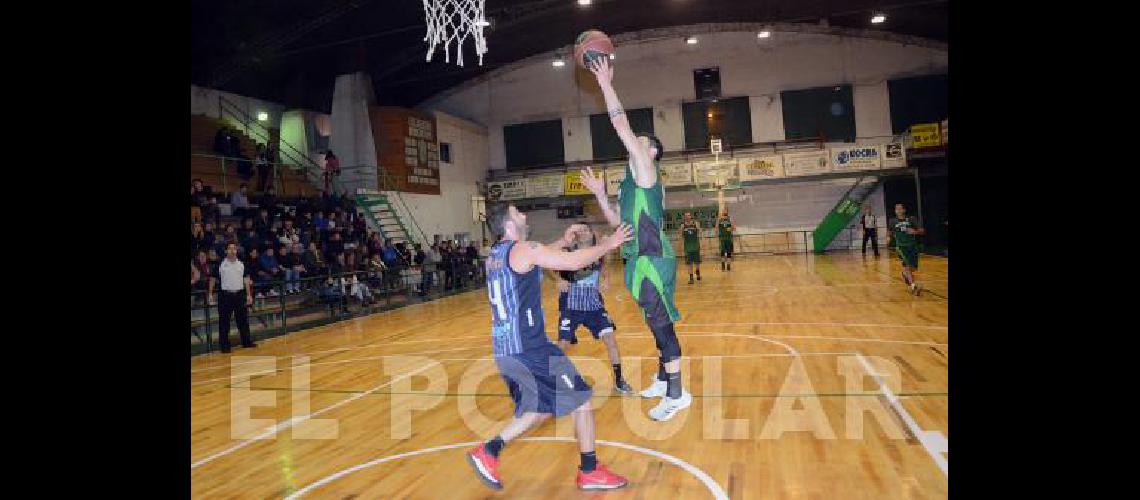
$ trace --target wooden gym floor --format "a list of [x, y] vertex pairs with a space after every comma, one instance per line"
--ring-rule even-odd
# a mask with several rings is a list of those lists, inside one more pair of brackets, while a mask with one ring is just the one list
[[[688, 286], [685, 265], [678, 270], [676, 301], [683, 317], [676, 327], [683, 347], [685, 387], [695, 395], [693, 405], [669, 423], [651, 422], [644, 413], [657, 401], [611, 396], [612, 376], [603, 345], [580, 328], [578, 344], [567, 351], [593, 388], [599, 460], [630, 479], [630, 487], [604, 494], [579, 492], [573, 483], [578, 457], [570, 419], [550, 420], [504, 450], [501, 471], [506, 490], [496, 494], [477, 479], [462, 455], [471, 443], [492, 436], [511, 415], [512, 404], [489, 356], [489, 308], [485, 293], [477, 291], [263, 341], [257, 348], [191, 358], [191, 479], [194, 498], [490, 498], [702, 498], [827, 499], [946, 498], [947, 490], [948, 393], [947, 258], [922, 256], [919, 277], [927, 291], [914, 298], [901, 283], [897, 258], [865, 259], [856, 253], [743, 257], [725, 274], [714, 260], [702, 264], [703, 281]], [[611, 283], [605, 301], [616, 324], [626, 377], [637, 390], [645, 387], [657, 368], [654, 344], [614, 265], [607, 270]], [[544, 305], [548, 335], [557, 327], [556, 294], [550, 279], [544, 280]]]

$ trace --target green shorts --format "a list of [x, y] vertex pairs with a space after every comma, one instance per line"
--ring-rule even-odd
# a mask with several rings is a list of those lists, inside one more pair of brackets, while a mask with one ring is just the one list
[[898, 246], [896, 249], [903, 264], [904, 265], [912, 269], [918, 269], [918, 246]]
[[729, 239], [720, 239], [720, 255], [723, 256], [732, 257], [733, 249], [733, 240]]
[[651, 328], [680, 320], [681, 316], [674, 303], [676, 268], [676, 258], [635, 255], [627, 259], [624, 272], [625, 284], [642, 310], [647, 323]]
[[685, 264], [697, 264], [701, 263], [700, 250], [694, 251], [685, 251]]

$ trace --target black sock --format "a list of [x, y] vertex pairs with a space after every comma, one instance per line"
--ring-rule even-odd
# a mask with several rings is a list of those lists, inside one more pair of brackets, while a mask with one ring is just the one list
[[615, 378], [615, 382], [619, 382], [622, 381], [621, 365], [620, 363], [618, 364], [614, 364], [612, 365], [614, 373]]
[[488, 453], [497, 458], [501, 452], [502, 448], [505, 446], [505, 442], [498, 435], [495, 438], [485, 443], [485, 449]]
[[680, 398], [682, 394], [682, 383], [680, 370], [679, 372], [667, 374], [668, 377], [667, 382], [667, 389], [666, 396], [670, 398]]
[[581, 464], [580, 468], [582, 472], [589, 473], [594, 471], [597, 467], [597, 463], [596, 452], [592, 451], [590, 452], [580, 453], [581, 459]]
[[693, 274], [691, 273], [689, 273], [689, 279], [690, 281], [693, 280]]
[[700, 272], [698, 268], [696, 271], [696, 276], [698, 277], [700, 276]]
[[667, 381], [668, 380], [667, 373], [665, 370], [664, 364], [662, 363], [663, 364], [659, 364], [659, 370], [657, 376], [657, 380], [663, 381]]

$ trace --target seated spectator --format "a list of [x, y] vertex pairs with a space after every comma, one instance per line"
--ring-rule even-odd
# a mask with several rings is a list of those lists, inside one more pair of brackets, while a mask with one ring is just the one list
[[247, 184], [243, 183], [239, 186], [239, 190], [231, 194], [230, 201], [232, 208], [232, 214], [237, 217], [249, 217], [252, 206], [250, 204], [247, 194]]
[[199, 222], [192, 223], [191, 240], [191, 254], [192, 258], [198, 253], [199, 249], [203, 249], [208, 248], [205, 239], [205, 233], [203, 229], [203, 225]]
[[[214, 266], [212, 266], [206, 250], [202, 249], [196, 253], [195, 257], [192, 261], [192, 266], [198, 275], [199, 279], [192, 283], [192, 291], [199, 291], [203, 292], [209, 289], [209, 282], [214, 279], [213, 270]], [[214, 304], [215, 302], [211, 296], [209, 304]]]
[[[258, 260], [257, 274], [255, 280], [265, 284], [277, 281], [281, 281], [284, 277], [284, 270], [276, 258], [274, 248], [272, 246], [265, 248], [265, 252]], [[267, 295], [269, 297], [276, 297], [280, 295], [275, 288], [271, 288]]]
[[334, 255], [341, 254], [345, 249], [344, 244], [339, 231], [332, 231], [330, 234], [327, 246], [327, 254]]
[[258, 216], [253, 222], [253, 226], [262, 239], [269, 239], [272, 233], [273, 221], [270, 215], [269, 209], [264, 206], [260, 207]]
[[201, 189], [202, 185], [202, 181], [199, 179], [193, 179], [191, 187], [191, 222], [198, 222], [202, 220], [201, 207], [203, 203], [202, 197], [203, 197]]
[[316, 242], [310, 242], [307, 250], [303, 256], [302, 260], [306, 273], [310, 276], [324, 275], [328, 274], [328, 269], [321, 252], [317, 246]]
[[318, 231], [322, 233], [327, 231], [329, 227], [328, 221], [325, 217], [325, 211], [319, 211], [314, 221], [314, 225]]
[[210, 249], [214, 248], [216, 241], [216, 237], [214, 229], [214, 224], [204, 224], [203, 241], [203, 248]]
[[[304, 247], [299, 243], [293, 245], [292, 250], [292, 254], [294, 258], [292, 266], [293, 269], [300, 278], [311, 277], [307, 272], [304, 262], [304, 253], [305, 255]], [[303, 285], [302, 288], [306, 288]]]
[[383, 250], [384, 245], [379, 233], [372, 232], [369, 240], [368, 247], [371, 255], [376, 255], [380, 254]]
[[300, 272], [296, 269], [300, 264], [299, 255], [295, 255], [292, 251], [292, 245], [282, 245], [280, 248], [280, 254], [277, 259], [280, 266], [286, 282], [284, 291], [286, 295], [289, 295], [300, 292]]
[[346, 285], [349, 289], [349, 295], [353, 296], [360, 302], [362, 306], [371, 306], [374, 302], [371, 292], [365, 281], [359, 279], [357, 275], [353, 274], [348, 276], [346, 279]]
[[271, 185], [266, 191], [264, 195], [259, 200], [259, 207], [266, 209], [268, 211], [271, 220], [276, 217], [278, 205], [278, 201], [275, 195], [275, 191]]
[[205, 206], [203, 206], [201, 210], [203, 222], [212, 223], [216, 223], [220, 221], [220, 209], [218, 206], [216, 196], [210, 195]]

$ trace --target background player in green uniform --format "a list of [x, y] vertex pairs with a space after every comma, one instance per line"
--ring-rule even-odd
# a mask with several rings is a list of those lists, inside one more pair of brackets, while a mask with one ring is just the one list
[[901, 202], [895, 205], [896, 218], [889, 220], [890, 233], [888, 235], [888, 248], [895, 248], [902, 261], [902, 271], [903, 279], [907, 284], [910, 292], [916, 296], [920, 294], [922, 285], [915, 281], [914, 273], [918, 267], [918, 244], [916, 236], [925, 234], [925, 230], [920, 225], [916, 217], [906, 215], [906, 208]]
[[700, 254], [700, 245], [699, 241], [700, 231], [699, 225], [693, 220], [691, 211], [684, 214], [684, 220], [681, 229], [683, 241], [683, 247], [685, 255], [685, 261], [688, 266], [689, 276], [688, 284], [694, 284], [694, 268], [696, 273], [696, 279], [700, 281], [700, 272], [699, 265], [701, 261]]
[[719, 252], [721, 259], [721, 265], [722, 271], [731, 270], [731, 261], [733, 253], [733, 233], [735, 228], [730, 219], [727, 210], [722, 210], [717, 221], [717, 225], [719, 245]]
[[692, 395], [682, 388], [680, 368], [681, 349], [673, 324], [681, 317], [673, 302], [676, 273], [676, 254], [664, 231], [664, 192], [658, 174], [658, 165], [663, 149], [659, 140], [650, 134], [634, 134], [612, 84], [613, 71], [607, 57], [591, 63], [590, 69], [595, 75], [604, 96], [611, 122], [629, 155], [625, 177], [620, 185], [618, 194], [619, 212], [615, 211], [606, 198], [604, 178], [595, 177], [591, 167], [582, 172], [582, 182], [595, 196], [610, 225], [616, 227], [625, 221], [634, 229], [634, 239], [621, 247], [625, 261], [625, 284], [642, 310], [649, 328], [653, 334], [660, 354], [657, 380], [641, 393], [641, 397], [661, 397], [660, 403], [649, 411], [649, 417], [659, 421], [669, 420], [679, 411], [691, 405]]

